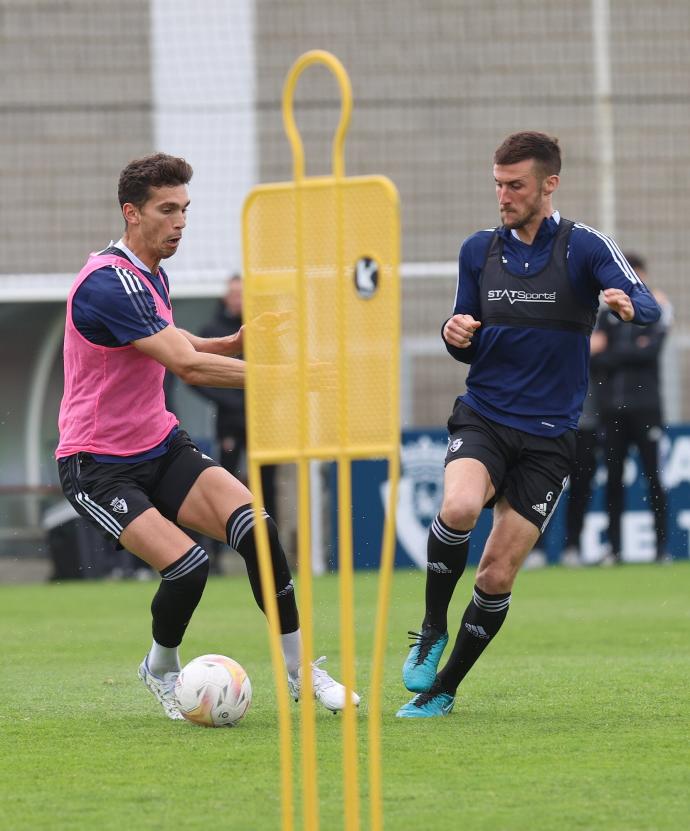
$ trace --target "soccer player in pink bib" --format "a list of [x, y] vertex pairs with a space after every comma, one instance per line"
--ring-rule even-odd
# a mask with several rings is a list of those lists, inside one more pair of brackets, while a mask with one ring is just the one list
[[[65, 387], [59, 415], [60, 440], [56, 452], [63, 491], [76, 510], [105, 534], [160, 572], [161, 580], [151, 605], [153, 642], [137, 674], [162, 705], [168, 718], [181, 719], [172, 691], [180, 668], [178, 649], [206, 584], [209, 566], [207, 554], [182, 528], [190, 528], [228, 544], [243, 557], [256, 603], [263, 608], [250, 492], [242, 483], [197, 448], [164, 403], [163, 380], [167, 368], [188, 384], [232, 388], [244, 386], [245, 364], [235, 357], [242, 351], [242, 330], [228, 337], [200, 338], [174, 326], [167, 274], [159, 264], [176, 253], [185, 228], [192, 168], [184, 159], [160, 153], [130, 162], [119, 175], [118, 196], [126, 228], [121, 240], [89, 258], [71, 287], [67, 302], [64, 354]], [[288, 683], [294, 699], [299, 698], [302, 682], [299, 619], [291, 573], [273, 521], [266, 513]], [[326, 673], [320, 659], [310, 668], [314, 695], [328, 710], [342, 710], [345, 704], [345, 688]]]

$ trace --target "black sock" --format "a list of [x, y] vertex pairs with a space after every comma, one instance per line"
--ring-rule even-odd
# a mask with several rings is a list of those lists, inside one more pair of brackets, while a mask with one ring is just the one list
[[[279, 540], [277, 528], [273, 519], [264, 512], [268, 533], [271, 559], [273, 568], [280, 625], [282, 634], [296, 631], [299, 627], [299, 619], [292, 577], [286, 557]], [[229, 518], [226, 528], [228, 544], [244, 558], [250, 583], [255, 600], [260, 609], [264, 611], [262, 591], [256, 544], [254, 512], [251, 505], [244, 505], [237, 509]]]
[[470, 531], [459, 531], [451, 528], [442, 521], [439, 514], [434, 520], [429, 529], [427, 549], [426, 606], [424, 625], [430, 625], [442, 633], [447, 632], [447, 611], [456, 585], [463, 573], [466, 566], [468, 556]]
[[181, 642], [188, 624], [202, 596], [208, 575], [209, 567], [208, 557], [203, 548], [195, 545], [176, 561], [160, 572], [162, 579], [151, 605], [153, 639], [160, 645], [169, 648], [177, 647]]
[[438, 674], [438, 679], [443, 690], [453, 695], [460, 683], [493, 638], [497, 634], [507, 615], [511, 597], [510, 593], [491, 595], [484, 592], [475, 585], [472, 600], [465, 611], [453, 650], [445, 666]]

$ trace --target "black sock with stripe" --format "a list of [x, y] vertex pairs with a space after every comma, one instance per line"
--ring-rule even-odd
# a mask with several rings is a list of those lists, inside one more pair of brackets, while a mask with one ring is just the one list
[[427, 568], [425, 601], [426, 607], [424, 625], [432, 626], [441, 633], [447, 632], [447, 612], [456, 584], [464, 572], [468, 558], [470, 531], [455, 530], [446, 525], [438, 514], [429, 528], [427, 548]]
[[[268, 533], [271, 559], [273, 569], [281, 633], [290, 633], [299, 629], [299, 619], [292, 577], [286, 557], [279, 540], [276, 524], [270, 516], [263, 511]], [[260, 572], [258, 562], [254, 512], [250, 504], [239, 507], [229, 518], [226, 528], [228, 544], [244, 558], [250, 583], [255, 600], [260, 609], [264, 611]]]
[[152, 601], [151, 610], [153, 618], [152, 627], [153, 639], [160, 645], [169, 648], [177, 647], [181, 643], [188, 624], [202, 596], [208, 575], [209, 567], [208, 556], [201, 546], [194, 545], [190, 550], [160, 573], [162, 578], [160, 585]]
[[442, 690], [454, 696], [458, 686], [499, 630], [507, 615], [511, 598], [511, 593], [491, 595], [484, 592], [475, 585], [472, 600], [465, 611], [453, 650], [445, 666], [438, 674], [438, 681]]

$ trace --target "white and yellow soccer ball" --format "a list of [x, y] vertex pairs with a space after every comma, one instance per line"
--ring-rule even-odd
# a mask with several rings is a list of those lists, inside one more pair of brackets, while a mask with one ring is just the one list
[[250, 680], [244, 668], [236, 661], [226, 656], [214, 654], [198, 656], [184, 666], [180, 672], [175, 684], [175, 696], [178, 707], [184, 718], [196, 724], [209, 727], [235, 726], [243, 717], [249, 708], [252, 698], [252, 689]]

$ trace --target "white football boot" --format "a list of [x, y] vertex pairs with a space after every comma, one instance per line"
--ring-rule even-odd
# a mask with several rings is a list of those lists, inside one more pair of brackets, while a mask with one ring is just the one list
[[160, 678], [151, 673], [148, 666], [148, 654], [141, 663], [138, 670], [138, 676], [162, 706], [167, 717], [173, 720], [183, 720], [184, 718], [178, 708], [174, 694], [174, 688], [179, 672], [169, 672], [164, 674], [163, 678]]
[[[312, 663], [312, 683], [314, 696], [325, 708], [334, 713], [341, 711], [345, 708], [346, 698], [346, 688], [330, 676], [326, 670], [319, 667], [327, 658], [322, 656]], [[299, 700], [301, 688], [301, 667], [296, 677], [288, 674], [288, 682], [289, 692], [295, 701]], [[355, 706], [359, 705], [360, 697], [356, 692], [352, 691], [352, 701]]]

